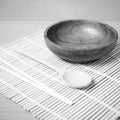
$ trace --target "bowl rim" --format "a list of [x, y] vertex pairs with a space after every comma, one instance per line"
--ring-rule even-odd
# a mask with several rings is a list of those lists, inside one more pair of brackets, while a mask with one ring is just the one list
[[[52, 27], [60, 24], [65, 22], [74, 21], [72, 22], [78, 21], [91, 22], [99, 24], [104, 25], [110, 29], [111, 31], [112, 29], [112, 33], [113, 32], [115, 37], [114, 38], [111, 42], [110, 44], [114, 43], [114, 41], [117, 42], [118, 38], [118, 34], [117, 30], [110, 25], [106, 24], [108, 23], [100, 22], [95, 20], [83, 19], [66, 19], [68, 20], [64, 20], [56, 22], [50, 25], [45, 29], [44, 34], [44, 38], [48, 40], [50, 41], [48, 42], [50, 42], [56, 46], [61, 49], [63, 49], [71, 51], [71, 49], [72, 48], [68, 47], [61, 46], [58, 44], [57, 44], [50, 39], [47, 34], [48, 34], [48, 32]], [[102, 48], [106, 46], [107, 45], [103, 45], [103, 46], [93, 48], [89, 48], [89, 50]], [[80, 50], [80, 48], [78, 49], [79, 48], [75, 48], [73, 49], [72, 50], [73, 51]], [[88, 51], [88, 48], [87, 49]]]

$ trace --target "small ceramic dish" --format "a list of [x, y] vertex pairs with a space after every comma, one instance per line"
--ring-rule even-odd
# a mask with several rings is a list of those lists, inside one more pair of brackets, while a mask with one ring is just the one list
[[63, 59], [70, 62], [79, 63], [88, 62], [96, 60], [102, 57], [107, 54], [113, 50], [116, 44], [118, 38], [118, 34], [116, 30], [112, 27], [104, 23], [97, 22], [93, 21], [83, 20], [69, 20], [65, 21], [62, 21], [57, 23], [50, 26], [45, 30], [44, 35], [45, 41], [47, 46], [54, 54]]

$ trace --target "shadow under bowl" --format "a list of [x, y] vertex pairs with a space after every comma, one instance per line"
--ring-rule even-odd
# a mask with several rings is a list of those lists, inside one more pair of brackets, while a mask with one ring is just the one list
[[49, 50], [50, 50], [56, 55], [60, 58], [70, 62], [79, 63], [88, 62], [96, 60], [102, 57], [107, 54], [113, 50], [116, 44], [118, 38], [118, 34], [116, 30], [110, 26], [104, 23], [97, 22], [93, 21], [83, 20], [68, 20], [66, 21], [62, 21], [54, 24], [50, 26], [45, 30], [44, 34], [45, 42]]

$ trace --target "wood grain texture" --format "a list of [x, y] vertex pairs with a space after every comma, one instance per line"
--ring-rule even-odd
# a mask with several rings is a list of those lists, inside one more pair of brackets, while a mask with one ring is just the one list
[[70, 62], [80, 63], [87, 62], [88, 62], [99, 59], [113, 50], [116, 44], [118, 38], [118, 34], [116, 30], [110, 26], [106, 24], [98, 22], [85, 20], [70, 20], [66, 21], [63, 21], [55, 24], [47, 29], [46, 28], [45, 35], [45, 40], [48, 47], [51, 51], [59, 57]]

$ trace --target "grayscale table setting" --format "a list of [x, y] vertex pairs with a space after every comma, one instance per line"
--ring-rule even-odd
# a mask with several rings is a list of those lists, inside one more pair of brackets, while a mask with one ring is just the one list
[[[76, 64], [65, 61], [61, 59], [52, 53], [47, 47], [44, 41], [44, 32], [46, 28], [50, 25], [54, 23], [54, 22], [7, 22], [8, 29], [12, 25], [13, 26], [11, 34], [15, 35], [10, 38], [10, 32], [5, 30], [0, 31], [6, 35], [6, 37], [0, 36], [2, 37], [0, 49], [0, 119], [3, 120], [11, 119], [12, 120], [27, 119], [31, 120], [35, 119], [54, 120], [89, 120], [115, 120], [119, 119], [120, 115], [120, 72], [120, 59], [119, 55], [120, 47], [120, 42], [119, 38], [116, 46], [114, 50], [107, 55], [96, 61], [90, 63]], [[85, 89], [75, 89], [68, 86], [66, 84], [62, 79], [61, 72], [64, 71], [77, 71], [81, 71], [90, 75], [95, 82], [89, 87]], [[120, 21], [102, 21], [108, 24], [115, 28], [119, 35], [120, 31]], [[15, 32], [18, 27], [22, 31]], [[7, 24], [3, 21], [0, 25]]]

